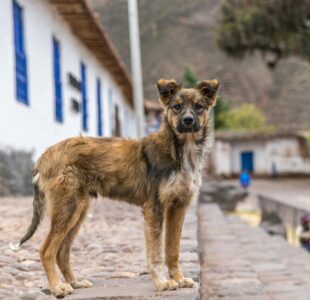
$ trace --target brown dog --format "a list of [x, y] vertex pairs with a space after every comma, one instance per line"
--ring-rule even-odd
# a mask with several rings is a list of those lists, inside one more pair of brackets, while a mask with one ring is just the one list
[[[200, 179], [200, 174], [208, 137], [208, 120], [211, 107], [215, 105], [216, 94], [219, 84], [217, 80], [199, 82], [195, 88], [184, 89], [173, 80], [160, 79], [157, 84], [161, 100], [164, 106], [163, 124], [159, 132], [139, 140], [132, 140], [116, 138], [104, 138], [76, 137], [61, 142], [49, 148], [41, 157], [35, 166], [33, 182], [34, 188], [34, 211], [31, 225], [19, 245], [31, 238], [43, 217], [44, 207], [48, 203], [51, 215], [51, 229], [40, 250], [40, 255], [52, 292], [60, 297], [70, 293], [73, 288], [88, 287], [92, 285], [88, 280], [77, 281], [70, 267], [70, 252], [73, 241], [86, 215], [90, 198], [98, 195], [127, 202], [142, 207], [145, 220], [145, 233], [148, 267], [155, 286], [159, 291], [192, 286], [196, 285], [192, 279], [184, 277], [179, 268], [179, 249], [182, 226], [186, 210], [192, 199], [197, 196]], [[170, 279], [165, 278], [162, 254], [162, 245], [163, 227], [165, 227], [165, 262], [168, 268]], [[56, 273], [56, 263], [67, 282], [61, 284]]]

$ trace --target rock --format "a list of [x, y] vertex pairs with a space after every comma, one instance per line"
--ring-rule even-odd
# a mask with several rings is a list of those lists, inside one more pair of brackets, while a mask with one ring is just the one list
[[107, 269], [104, 267], [94, 267], [90, 268], [86, 268], [80, 272], [82, 273], [80, 274], [94, 274], [102, 272], [103, 272]]
[[214, 202], [218, 204], [222, 210], [227, 211], [234, 211], [236, 207], [239, 202], [243, 201], [248, 194], [247, 190], [244, 189], [229, 183], [213, 181], [214, 182], [208, 182], [203, 185], [200, 192], [200, 201], [203, 203], [207, 203]]
[[22, 263], [16, 263], [11, 266], [18, 270], [23, 271], [27, 271], [29, 270], [29, 266], [27, 266]]
[[24, 286], [28, 288], [30, 288], [34, 286], [34, 283], [30, 281], [26, 280], [24, 280]]
[[0, 288], [0, 299], [5, 299], [13, 294], [12, 293], [12, 292], [6, 289], [2, 288]]
[[115, 273], [111, 276], [108, 278], [132, 278], [136, 276], [137, 276], [137, 274], [130, 272], [117, 272]]
[[275, 212], [268, 213], [264, 211], [263, 210], [261, 225], [264, 230], [268, 233], [272, 235], [278, 235], [283, 237], [286, 238], [286, 230], [285, 226], [282, 221], [279, 217]]
[[15, 281], [15, 279], [11, 274], [7, 273], [0, 273], [0, 282], [1, 284], [6, 283], [11, 283]]
[[14, 259], [8, 256], [0, 255], [0, 263], [4, 265], [12, 264], [16, 261]]
[[36, 292], [38, 293], [25, 293], [20, 296], [20, 299], [25, 300], [33, 300], [38, 299], [39, 295], [40, 297], [40, 292]]

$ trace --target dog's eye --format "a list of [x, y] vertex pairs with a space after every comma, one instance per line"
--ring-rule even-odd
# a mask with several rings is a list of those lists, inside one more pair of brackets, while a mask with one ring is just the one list
[[182, 106], [181, 104], [176, 104], [178, 105], [174, 105], [173, 108], [175, 111], [181, 111], [179, 110], [183, 107]]
[[202, 111], [203, 110], [203, 106], [197, 103], [195, 105], [195, 110], [198, 111]]

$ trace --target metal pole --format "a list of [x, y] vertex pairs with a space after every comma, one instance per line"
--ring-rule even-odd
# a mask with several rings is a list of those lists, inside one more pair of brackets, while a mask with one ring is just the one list
[[138, 13], [138, 9], [137, 0], [128, 0], [128, 12], [129, 24], [130, 44], [131, 60], [131, 64], [133, 83], [133, 94], [135, 109], [136, 118], [137, 130], [138, 137], [143, 137], [145, 134], [145, 125], [144, 106], [143, 87], [141, 65], [140, 40], [139, 30]]

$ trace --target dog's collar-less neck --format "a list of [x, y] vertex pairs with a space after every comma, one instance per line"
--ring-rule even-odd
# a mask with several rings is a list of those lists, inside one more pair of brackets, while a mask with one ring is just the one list
[[184, 139], [180, 139], [174, 131], [170, 124], [169, 123], [166, 117], [165, 117], [163, 121], [162, 129], [161, 130], [163, 134], [168, 135], [167, 137], [171, 142], [172, 140], [172, 156], [176, 159], [181, 163], [184, 157], [184, 148], [191, 143], [196, 149], [195, 148], [196, 155], [202, 158], [204, 155], [205, 150], [209, 133], [209, 126], [204, 127], [201, 133], [201, 137], [200, 138], [196, 140]]

